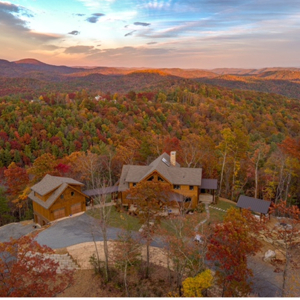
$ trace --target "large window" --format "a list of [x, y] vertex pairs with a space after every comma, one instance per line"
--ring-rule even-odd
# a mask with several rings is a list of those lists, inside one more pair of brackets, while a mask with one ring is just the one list
[[180, 189], [180, 185], [173, 185], [173, 189], [178, 190]]
[[164, 181], [159, 175], [158, 177], [158, 181], [164, 182]]

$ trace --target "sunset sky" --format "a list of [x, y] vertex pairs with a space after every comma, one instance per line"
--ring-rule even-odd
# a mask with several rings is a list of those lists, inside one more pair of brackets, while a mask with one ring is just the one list
[[49, 64], [76, 66], [154, 67], [204, 68], [209, 69], [220, 67], [258, 68], [269, 67], [300, 67], [300, 0], [99, 0], [26, 0], [0, 1], [0, 58], [11, 61], [27, 58], [35, 58]]

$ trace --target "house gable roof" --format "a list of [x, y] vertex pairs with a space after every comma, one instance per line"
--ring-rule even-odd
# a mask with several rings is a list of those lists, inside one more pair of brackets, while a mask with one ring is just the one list
[[[64, 177], [59, 177], [48, 175], [46, 175], [42, 180], [31, 188], [32, 190], [28, 197], [33, 201], [40, 205], [46, 209], [49, 209], [56, 200], [64, 191], [68, 186], [72, 189], [73, 189], [72, 185], [80, 185], [82, 186], [83, 184], [77, 181], [70, 178]], [[40, 199], [34, 195], [34, 191], [35, 192], [42, 196], [48, 194], [49, 192], [53, 192], [52, 193], [49, 198], [45, 201], [44, 201]], [[79, 191], [74, 189], [76, 192], [81, 194], [85, 196], [82, 192]], [[48, 183], [49, 185], [46, 184]]]
[[124, 165], [122, 170], [119, 187], [119, 191], [126, 191], [129, 187], [128, 182], [139, 182], [146, 178], [154, 172], [158, 172], [163, 177], [172, 184], [185, 185], [190, 185], [201, 186], [202, 172], [202, 168], [181, 168], [177, 162], [175, 166], [171, 166], [170, 161], [170, 156], [166, 153], [164, 153], [157, 158], [148, 166], [142, 166]]
[[271, 201], [262, 200], [246, 196], [242, 195], [241, 195], [236, 205], [238, 207], [248, 209], [249, 207], [251, 211], [267, 214], [271, 203]]
[[71, 178], [65, 177], [52, 176], [48, 174], [40, 181], [40, 182], [31, 187], [31, 191], [32, 190], [42, 196], [43, 196], [56, 189], [64, 183], [72, 185], [78, 185], [83, 186], [83, 184]]

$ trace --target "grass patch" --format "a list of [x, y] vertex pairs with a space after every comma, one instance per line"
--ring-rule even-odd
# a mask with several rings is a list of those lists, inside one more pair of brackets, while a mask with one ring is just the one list
[[[225, 217], [226, 212], [209, 207], [210, 213], [210, 221], [213, 222], [218, 222], [223, 221], [224, 215]], [[232, 203], [221, 200], [219, 200], [217, 205], [211, 205], [212, 207], [219, 208], [226, 211], [230, 208], [232, 207], [236, 207], [236, 205]]]
[[[121, 228], [128, 229], [134, 231], [138, 231], [141, 226], [137, 217], [134, 217], [129, 215], [125, 212], [117, 212], [116, 208], [113, 206], [109, 207], [104, 208], [107, 210], [111, 209], [109, 221], [109, 226], [117, 228]], [[101, 218], [100, 217], [99, 208], [95, 208], [88, 211], [87, 210], [87, 214], [97, 219]]]

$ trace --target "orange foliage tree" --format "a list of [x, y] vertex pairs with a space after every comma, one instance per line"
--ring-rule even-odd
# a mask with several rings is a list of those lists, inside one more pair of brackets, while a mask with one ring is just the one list
[[167, 202], [169, 198], [169, 193], [171, 192], [171, 188], [169, 184], [158, 182], [142, 181], [134, 187], [130, 189], [130, 196], [137, 208], [138, 214], [139, 219], [140, 217], [140, 223], [143, 224], [142, 236], [146, 241], [146, 277], [149, 277], [150, 255], [150, 245], [154, 235], [154, 231], [160, 219], [160, 212], [162, 212], [163, 207]]
[[35, 160], [32, 167], [29, 169], [29, 173], [33, 175], [34, 175], [34, 182], [38, 182], [40, 180], [47, 174], [54, 175], [58, 175], [58, 171], [54, 168], [58, 165], [57, 164], [55, 157], [51, 154], [49, 153], [45, 153]]

